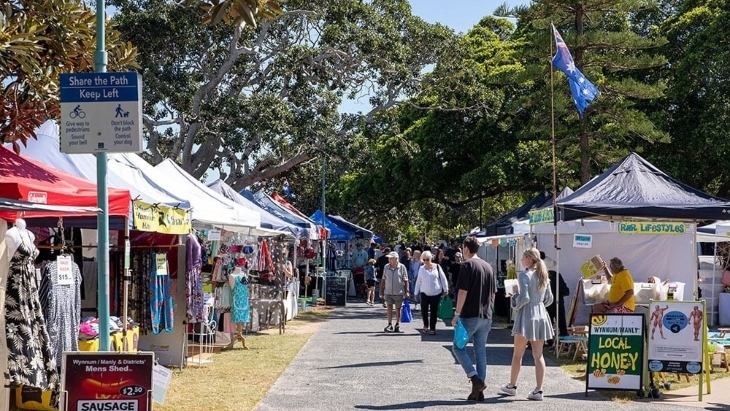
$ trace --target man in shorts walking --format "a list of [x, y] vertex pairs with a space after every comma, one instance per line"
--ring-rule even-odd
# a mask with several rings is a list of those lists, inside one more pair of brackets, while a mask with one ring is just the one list
[[[399, 256], [397, 252], [391, 252], [387, 255], [388, 259], [388, 263], [383, 269], [383, 275], [380, 284], [380, 297], [384, 299], [387, 310], [387, 318], [388, 324], [383, 331], [387, 332], [400, 332], [399, 323], [401, 316], [401, 310], [404, 299], [409, 297], [409, 285], [407, 269], [403, 264], [399, 263]], [[393, 314], [395, 314], [395, 327], [392, 326]]]

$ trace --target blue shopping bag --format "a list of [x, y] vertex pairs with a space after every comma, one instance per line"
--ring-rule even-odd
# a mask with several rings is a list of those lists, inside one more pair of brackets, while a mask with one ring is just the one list
[[404, 299], [404, 300], [402, 308], [401, 323], [410, 323], [412, 320], [412, 313], [411, 311], [409, 299]]
[[457, 324], [454, 328], [454, 345], [459, 349], [463, 349], [466, 345], [469, 339], [467, 331], [460, 318], [457, 318]]

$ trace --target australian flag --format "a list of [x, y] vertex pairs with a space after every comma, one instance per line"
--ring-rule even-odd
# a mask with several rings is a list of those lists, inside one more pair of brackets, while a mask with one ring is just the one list
[[291, 199], [296, 199], [296, 195], [292, 192], [289, 182], [285, 179], [283, 182], [282, 186], [282, 190], [285, 196]]
[[588, 80], [584, 76], [581, 71], [576, 68], [572, 57], [565, 43], [556, 28], [552, 25], [557, 50], [555, 55], [552, 60], [553, 66], [561, 71], [567, 76], [569, 83], [572, 96], [581, 117], [584, 111], [589, 105], [600, 93], [598, 89]]

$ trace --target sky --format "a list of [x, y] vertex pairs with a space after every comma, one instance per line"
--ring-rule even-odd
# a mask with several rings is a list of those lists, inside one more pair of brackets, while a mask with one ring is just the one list
[[524, 5], [528, 5], [531, 0], [416, 0], [409, 0], [412, 8], [412, 13], [431, 23], [440, 23], [453, 29], [457, 32], [465, 32], [487, 15], [491, 15], [500, 5], [506, 2], [509, 6]]
[[[409, 0], [413, 14], [430, 23], [440, 23], [452, 29], [458, 33], [464, 33], [474, 26], [485, 16], [490, 15], [501, 5], [506, 2], [510, 6], [529, 5], [530, 0]], [[340, 107], [340, 112], [367, 112], [370, 108], [366, 97], [355, 100], [346, 100]]]

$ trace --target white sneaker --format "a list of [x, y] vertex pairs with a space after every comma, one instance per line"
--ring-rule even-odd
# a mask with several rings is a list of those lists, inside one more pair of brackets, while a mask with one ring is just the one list
[[541, 401], [543, 400], [543, 391], [541, 391], [533, 390], [527, 397], [528, 400]]
[[517, 388], [516, 386], [512, 386], [508, 383], [500, 387], [500, 394], [504, 394], [510, 396], [515, 396], [517, 392]]

